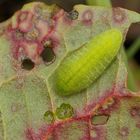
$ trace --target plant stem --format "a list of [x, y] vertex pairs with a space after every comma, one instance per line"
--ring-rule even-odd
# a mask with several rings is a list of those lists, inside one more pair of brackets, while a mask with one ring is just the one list
[[127, 54], [128, 59], [129, 59], [133, 58], [136, 53], [140, 48], [140, 36], [130, 47], [126, 52]]

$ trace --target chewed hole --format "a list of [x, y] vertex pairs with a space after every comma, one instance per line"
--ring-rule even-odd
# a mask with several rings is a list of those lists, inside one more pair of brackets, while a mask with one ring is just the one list
[[92, 117], [91, 122], [93, 125], [102, 125], [106, 124], [109, 119], [109, 115], [96, 115]]
[[56, 115], [59, 119], [63, 119], [70, 118], [74, 115], [74, 110], [72, 106], [69, 104], [63, 103], [60, 105], [61, 106], [57, 108], [56, 111]]
[[26, 70], [32, 70], [33, 69], [35, 65], [33, 61], [28, 58], [27, 58], [23, 60], [22, 63], [22, 68]]
[[44, 47], [44, 49], [41, 54], [40, 56], [41, 56], [43, 61], [47, 64], [49, 64], [53, 62], [54, 62], [55, 58], [55, 55], [53, 49], [50, 47]]
[[78, 19], [79, 14], [78, 11], [74, 10], [68, 13], [68, 17], [72, 20], [74, 20]]
[[53, 112], [49, 111], [45, 112], [44, 116], [44, 120], [48, 123], [50, 123], [54, 122], [54, 116]]

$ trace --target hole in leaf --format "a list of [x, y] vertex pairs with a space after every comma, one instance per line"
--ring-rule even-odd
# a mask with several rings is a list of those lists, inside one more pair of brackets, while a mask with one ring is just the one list
[[53, 123], [54, 121], [54, 116], [53, 112], [49, 111], [45, 112], [44, 116], [44, 120], [48, 123]]
[[35, 65], [33, 61], [28, 58], [27, 58], [23, 60], [22, 63], [22, 68], [26, 70], [32, 70], [33, 69]]
[[52, 61], [53, 63], [55, 59], [55, 55], [53, 49], [50, 47], [44, 47], [44, 49], [41, 54], [40, 56], [41, 56], [43, 61], [48, 64], [52, 63]]
[[140, 50], [138, 50], [134, 57], [134, 58], [139, 65], [140, 65]]
[[102, 125], [106, 124], [109, 119], [109, 115], [96, 115], [92, 117], [91, 121], [93, 125]]
[[63, 105], [62, 103], [60, 107], [56, 109], [56, 114], [59, 119], [64, 119], [72, 117], [74, 113], [73, 107], [71, 105], [63, 103]]
[[76, 10], [74, 10], [68, 13], [68, 17], [72, 20], [76, 20], [78, 18], [79, 14]]

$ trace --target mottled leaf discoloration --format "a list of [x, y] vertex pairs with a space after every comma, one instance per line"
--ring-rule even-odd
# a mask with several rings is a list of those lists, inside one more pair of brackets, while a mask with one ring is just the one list
[[[14, 14], [11, 19], [0, 25], [0, 113], [1, 120], [0, 123], [0, 140], [7, 140], [63, 140], [113, 140], [115, 135], [118, 140], [131, 139], [139, 140], [139, 130], [140, 126], [139, 121], [139, 95], [135, 96], [127, 92], [125, 85], [127, 74], [121, 49], [113, 55], [114, 61], [110, 62], [107, 69], [100, 70], [100, 77], [95, 80], [92, 76], [90, 78], [91, 82], [89, 86], [85, 86], [83, 92], [78, 89], [80, 93], [65, 97], [58, 94], [55, 85], [54, 77], [55, 73], [68, 56], [69, 54], [73, 55], [78, 50], [85, 49], [86, 44], [106, 31], [109, 31], [115, 29], [123, 35], [122, 43], [124, 40], [128, 29], [131, 23], [140, 21], [140, 14], [120, 8], [114, 8], [96, 7], [81, 5], [76, 5], [73, 10], [74, 12], [68, 13], [62, 9], [54, 5], [50, 6], [38, 2], [28, 4]], [[100, 60], [100, 65], [104, 66], [104, 57], [102, 57], [103, 60]], [[104, 54], [111, 55], [107, 49], [103, 51]], [[84, 78], [87, 74], [86, 72], [80, 77]], [[77, 84], [72, 87], [75, 91]], [[54, 55], [48, 56], [49, 50], [51, 50], [50, 54]], [[68, 73], [60, 75], [66, 77]], [[105, 120], [100, 122], [100, 117]], [[71, 67], [75, 62], [71, 61]], [[30, 65], [33, 64], [33, 67], [26, 67]], [[87, 55], [94, 52], [89, 51]], [[56, 82], [59, 84], [61, 78]], [[92, 63], [88, 63], [90, 68]], [[132, 124], [128, 124], [127, 122], [132, 122]], [[94, 63], [94, 68], [97, 66]], [[98, 40], [100, 44], [101, 39]], [[78, 74], [79, 72], [71, 74]]]

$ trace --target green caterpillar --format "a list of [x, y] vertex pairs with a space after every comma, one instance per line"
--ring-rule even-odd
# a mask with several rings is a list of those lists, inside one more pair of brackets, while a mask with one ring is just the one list
[[60, 95], [64, 96], [78, 93], [87, 88], [100, 76], [109, 65], [117, 54], [121, 45], [123, 38], [121, 31], [115, 28], [108, 30], [98, 35], [92, 39], [86, 44], [77, 50], [71, 53], [67, 56], [64, 59], [59, 66], [55, 71], [53, 77], [55, 85], [56, 92]]

